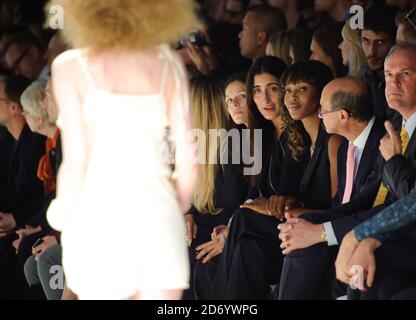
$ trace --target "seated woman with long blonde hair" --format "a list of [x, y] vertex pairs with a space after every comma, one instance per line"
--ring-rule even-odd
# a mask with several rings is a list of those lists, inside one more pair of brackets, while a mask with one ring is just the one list
[[341, 50], [343, 60], [343, 64], [349, 68], [348, 74], [349, 76], [358, 77], [360, 73], [361, 68], [367, 63], [366, 57], [361, 45], [361, 41], [360, 30], [350, 28], [350, 20], [347, 21], [342, 29], [342, 36], [343, 40], [340, 44], [339, 47]]
[[[231, 164], [231, 153], [227, 159], [220, 154], [227, 150], [231, 151], [227, 144], [228, 140], [213, 135], [213, 130], [219, 133], [222, 129], [224, 134], [229, 126], [229, 121], [222, 82], [217, 78], [209, 76], [203, 76], [192, 79], [191, 84], [191, 115], [194, 129], [199, 130], [198, 141], [198, 152], [201, 157], [199, 182], [194, 193], [192, 208], [185, 217], [187, 228], [187, 237], [192, 271], [196, 260], [203, 265], [222, 252], [224, 245], [225, 229], [233, 213], [243, 202], [247, 195], [247, 184], [244, 179], [241, 164]], [[184, 298], [192, 298], [187, 293]]]

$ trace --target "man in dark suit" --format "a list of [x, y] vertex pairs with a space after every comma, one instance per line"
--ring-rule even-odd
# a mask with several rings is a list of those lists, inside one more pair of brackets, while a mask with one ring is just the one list
[[360, 255], [354, 253], [351, 264], [363, 266], [367, 273], [368, 284], [371, 288], [362, 296], [366, 299], [390, 299], [396, 293], [416, 285], [416, 258], [414, 251], [416, 244], [416, 227], [413, 219], [404, 218], [414, 214], [414, 184], [416, 171], [414, 165], [405, 154], [414, 153], [415, 139], [413, 135], [407, 145], [408, 135], [416, 126], [416, 46], [402, 45], [393, 48], [386, 60], [386, 96], [391, 107], [399, 111], [405, 120], [404, 129], [400, 133], [396, 132], [390, 124], [386, 123], [388, 134], [381, 140], [380, 151], [386, 161], [385, 169], [383, 173], [383, 182], [388, 186], [390, 191], [399, 194], [407, 194], [374, 218], [368, 220], [356, 227], [343, 240], [337, 263], [337, 277], [345, 282], [347, 281], [340, 271], [343, 260], [349, 264], [346, 252], [359, 251]]
[[[365, 86], [360, 80], [352, 78], [339, 78], [329, 83], [323, 92], [321, 102], [322, 107], [320, 113], [322, 119], [328, 133], [338, 134], [346, 138], [341, 145], [338, 151], [337, 158], [337, 166], [338, 188], [337, 193], [333, 201], [333, 207], [337, 207], [349, 202], [369, 186], [376, 182], [377, 178], [376, 172], [379, 153], [379, 141], [385, 132], [383, 124], [373, 116], [369, 94]], [[287, 214], [294, 216], [298, 216], [306, 211], [302, 209], [287, 210]], [[328, 231], [326, 225], [323, 231]], [[327, 232], [331, 237], [333, 232]], [[281, 228], [285, 228], [284, 224]], [[320, 238], [321, 234], [317, 237]]]
[[[7, 129], [6, 127], [0, 126], [0, 195], [3, 195], [7, 192], [7, 187], [9, 180], [9, 171], [10, 159], [15, 141]], [[4, 197], [0, 196], [0, 207], [4, 207], [6, 199]]]
[[[285, 259], [280, 288], [279, 297], [283, 299], [299, 299], [330, 298], [330, 286], [334, 277], [334, 264], [339, 244], [345, 235], [357, 225], [376, 214], [387, 206], [408, 193], [414, 185], [416, 174], [416, 97], [412, 85], [416, 86], [415, 66], [416, 49], [401, 46], [397, 51], [392, 51], [386, 59], [385, 67], [386, 71], [386, 94], [390, 107], [400, 113], [403, 119], [401, 134], [401, 141], [403, 145], [403, 154], [392, 154], [382, 153], [383, 158], [379, 165], [379, 171], [383, 184], [380, 183], [381, 179], [376, 180], [363, 190], [351, 201], [340, 207], [318, 215], [309, 215], [301, 216], [324, 228], [322, 223], [330, 223], [334, 234], [323, 233], [320, 240], [308, 246], [291, 245], [291, 249], [285, 251], [289, 254]], [[281, 237], [290, 237], [297, 228], [296, 221], [289, 219], [288, 223], [282, 232]], [[285, 244], [290, 248], [290, 242]], [[395, 73], [391, 75], [392, 68]]]
[[43, 183], [37, 178], [37, 170], [40, 159], [45, 152], [45, 138], [31, 132], [22, 114], [22, 108], [20, 104], [20, 96], [30, 83], [27, 79], [13, 76], [0, 78], [0, 124], [6, 127], [15, 141], [11, 157], [11, 163], [9, 171], [9, 183], [5, 194], [1, 194], [3, 206], [0, 211], [0, 298], [9, 298], [12, 291], [13, 281], [16, 274], [16, 255], [12, 242], [18, 237], [14, 231], [17, 226], [26, 226], [28, 221], [44, 204], [44, 194]]
[[[377, 189], [372, 186], [380, 182], [377, 174], [377, 170], [379, 141], [385, 132], [383, 124], [373, 116], [370, 97], [365, 85], [359, 80], [351, 78], [341, 78], [333, 81], [326, 86], [322, 94], [321, 103], [322, 107], [320, 115], [323, 119], [326, 129], [330, 133], [335, 133], [343, 136], [347, 139], [340, 147], [338, 153], [337, 171], [338, 175], [338, 192], [333, 202], [335, 208], [343, 204], [347, 205], [350, 201], [369, 189]], [[316, 276], [317, 286], [306, 286], [311, 289], [300, 292], [295, 289], [289, 288], [290, 281], [292, 274], [291, 269], [305, 269], [302, 259], [296, 259], [292, 262], [291, 257], [295, 256], [304, 251], [296, 249], [308, 248], [307, 252], [315, 252], [318, 244], [327, 241], [330, 246], [338, 243], [332, 222], [328, 219], [325, 224], [315, 224], [306, 219], [298, 218], [295, 225], [290, 218], [287, 223], [280, 226], [281, 232], [280, 236], [283, 241], [284, 254], [291, 254], [285, 259], [280, 288], [283, 293], [294, 291], [293, 298], [330, 298], [329, 290], [333, 277], [326, 277], [327, 274], [333, 274], [333, 270], [329, 267], [323, 270], [322, 277]], [[310, 275], [307, 271], [297, 275], [299, 283], [309, 282]], [[330, 250], [320, 255], [321, 259], [332, 259], [334, 253]], [[294, 216], [300, 212], [290, 211], [286, 214]], [[317, 216], [325, 216], [327, 212], [317, 214]], [[311, 263], [318, 262], [320, 259], [314, 259]], [[320, 256], [314, 253], [309, 256]], [[290, 261], [292, 267], [288, 267]], [[375, 196], [376, 190], [372, 192]], [[311, 270], [315, 267], [311, 265]]]

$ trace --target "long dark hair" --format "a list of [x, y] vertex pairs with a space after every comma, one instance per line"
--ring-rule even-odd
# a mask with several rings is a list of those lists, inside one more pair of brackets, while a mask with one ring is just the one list
[[347, 75], [347, 67], [343, 65], [343, 62], [341, 50], [338, 47], [343, 40], [342, 35], [342, 29], [345, 23], [341, 22], [334, 22], [327, 24], [323, 25], [314, 31], [313, 37], [322, 49], [330, 58], [334, 67], [335, 71], [336, 77], [341, 77]]
[[225, 84], [224, 89], [233, 82], [238, 81], [243, 83], [246, 84], [247, 78], [247, 72], [243, 71], [241, 72], [239, 72], [232, 75], [228, 78]]
[[298, 62], [307, 61], [311, 55], [311, 52], [310, 47], [312, 39], [313, 33], [313, 29], [307, 28], [305, 29], [295, 29], [294, 33], [295, 33], [292, 44], [294, 61], [293, 60], [292, 64]]
[[331, 69], [324, 64], [318, 61], [310, 60], [312, 61], [300, 62], [296, 63], [289, 67], [283, 75], [281, 80], [282, 86], [282, 96], [281, 107], [283, 120], [285, 124], [288, 135], [288, 147], [292, 155], [295, 159], [299, 159], [306, 147], [306, 144], [303, 137], [305, 131], [302, 122], [293, 119], [284, 103], [284, 90], [286, 85], [291, 84], [297, 84], [301, 82], [304, 82], [314, 87], [319, 97], [327, 83], [328, 83], [334, 78]]
[[287, 67], [286, 63], [282, 59], [271, 56], [264, 56], [256, 60], [250, 68], [247, 77], [247, 102], [249, 113], [249, 120], [248, 122], [251, 133], [251, 142], [252, 150], [254, 150], [253, 146], [254, 140], [254, 130], [258, 129], [262, 130], [262, 158], [264, 159], [269, 154], [276, 139], [276, 131], [273, 123], [262, 116], [253, 98], [253, 93], [254, 79], [256, 75], [268, 73], [268, 74], [274, 75], [279, 81]]

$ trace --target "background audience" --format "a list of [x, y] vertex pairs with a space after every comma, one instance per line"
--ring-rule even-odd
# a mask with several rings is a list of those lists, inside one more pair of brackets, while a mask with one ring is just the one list
[[[262, 129], [262, 150], [253, 155], [259, 157], [262, 165], [261, 174], [244, 176], [245, 165], [228, 163], [200, 164], [199, 184], [194, 193], [193, 206], [185, 216], [192, 274], [190, 287], [183, 299], [331, 299], [346, 295], [348, 299], [416, 299], [416, 264], [413, 258], [415, 215], [414, 201], [416, 172], [414, 154], [416, 50], [416, 2], [409, 0], [195, 0], [201, 24], [200, 30], [192, 30], [180, 43], [172, 44], [186, 65], [190, 85], [193, 128], [207, 132], [211, 129], [237, 130], [242, 145], [247, 137], [254, 153], [254, 129]], [[56, 97], [50, 82], [51, 70], [55, 58], [70, 47], [60, 33], [46, 27], [45, 0], [27, 1], [16, 0], [0, 2], [0, 299], [59, 299], [68, 297], [69, 291], [50, 287], [51, 267], [62, 266], [60, 235], [47, 224], [46, 212], [51, 201], [55, 196], [56, 178], [62, 158], [58, 110], [54, 102]], [[206, 141], [210, 151], [243, 159], [242, 151], [219, 144], [220, 138]], [[352, 29], [350, 7], [357, 4], [365, 8], [363, 30]], [[346, 286], [357, 278], [350, 272], [353, 265], [363, 266], [366, 277], [356, 291]], [[251, 134], [245, 138], [243, 129]]]

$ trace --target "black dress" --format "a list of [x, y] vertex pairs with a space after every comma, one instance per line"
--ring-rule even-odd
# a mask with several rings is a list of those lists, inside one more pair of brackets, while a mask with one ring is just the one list
[[190, 289], [184, 292], [183, 299], [193, 299], [193, 271], [196, 260], [196, 247], [211, 240], [211, 234], [214, 227], [221, 225], [227, 225], [234, 211], [243, 203], [246, 198], [248, 190], [248, 182], [244, 178], [242, 172], [241, 167], [237, 165], [227, 164], [217, 166], [217, 172], [215, 181], [214, 204], [216, 208], [222, 209], [219, 213], [214, 215], [209, 213], [201, 214], [194, 206], [189, 210], [192, 215], [197, 226], [197, 234], [196, 239], [192, 239], [192, 243], [188, 251], [189, 255], [191, 272]]
[[201, 214], [193, 205], [190, 211], [198, 228], [198, 233], [196, 239], [193, 240], [192, 247], [195, 247], [208, 241], [211, 240], [211, 235], [213, 228], [219, 225], [227, 225], [233, 213], [244, 201], [247, 195], [248, 184], [237, 166], [230, 164], [216, 166], [218, 169], [215, 181], [214, 204], [216, 208], [223, 209], [217, 214], [209, 214], [211, 213]]
[[[196, 296], [200, 299], [265, 299], [270, 292], [270, 285], [278, 282], [283, 258], [280, 247], [277, 226], [279, 221], [273, 217], [257, 214], [250, 210], [238, 208], [234, 214], [230, 227], [229, 233], [223, 253], [204, 265], [198, 262], [195, 266], [195, 282]], [[256, 191], [252, 191], [250, 197], [261, 196], [269, 198], [273, 194], [298, 196], [299, 185], [308, 161], [309, 154], [305, 153], [303, 157], [298, 161], [293, 158], [287, 147], [287, 135], [284, 131], [281, 136], [275, 143], [262, 169], [261, 173], [256, 180]]]

